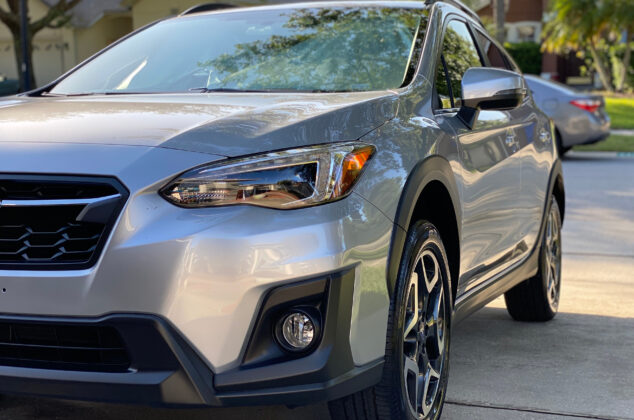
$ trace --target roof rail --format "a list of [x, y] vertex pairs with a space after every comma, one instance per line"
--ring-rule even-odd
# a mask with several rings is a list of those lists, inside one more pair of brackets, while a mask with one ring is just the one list
[[467, 14], [479, 23], [484, 26], [481, 19], [478, 14], [471, 9], [460, 0], [426, 0], [426, 4], [431, 5], [435, 3], [446, 3], [455, 7], [459, 9]]
[[227, 9], [237, 7], [234, 5], [223, 3], [205, 3], [207, 4], [202, 4], [194, 6], [182, 12], [179, 16], [182, 16], [196, 13]]

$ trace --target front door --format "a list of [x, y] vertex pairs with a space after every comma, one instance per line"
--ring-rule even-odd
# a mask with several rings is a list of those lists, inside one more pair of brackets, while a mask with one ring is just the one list
[[[461, 261], [458, 295], [473, 289], [486, 280], [490, 275], [517, 260], [521, 246], [520, 223], [514, 210], [520, 197], [521, 176], [520, 139], [522, 132], [521, 124], [516, 124], [512, 111], [481, 111], [472, 130], [457, 118], [450, 118], [459, 143], [463, 174], [463, 199]], [[468, 68], [487, 65], [480, 54], [468, 25], [460, 19], [455, 18], [446, 24], [442, 54], [438, 68], [436, 82], [438, 112], [448, 114], [457, 111], [460, 107], [462, 77]]]

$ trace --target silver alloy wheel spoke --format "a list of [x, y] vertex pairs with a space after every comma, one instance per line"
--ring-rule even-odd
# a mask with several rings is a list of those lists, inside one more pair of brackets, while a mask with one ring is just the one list
[[443, 296], [444, 290], [441, 284], [438, 298], [434, 307], [434, 313], [433, 317], [434, 321], [432, 332], [435, 338], [436, 344], [436, 350], [438, 355], [441, 355], [443, 353], [444, 343], [444, 332], [443, 328], [444, 310], [444, 300]]
[[[427, 416], [431, 410], [437, 393], [440, 379], [440, 374], [430, 365], [428, 365], [428, 370], [425, 376], [424, 381], [424, 389], [421, 402], [422, 411], [423, 417]], [[432, 398], [428, 398], [431, 390]]]
[[405, 326], [404, 337], [407, 338], [414, 329], [419, 321], [420, 315], [418, 293], [418, 274], [414, 271], [410, 277], [409, 292], [407, 306], [407, 318]]
[[[436, 258], [431, 251], [425, 251], [420, 258], [423, 270], [427, 291], [430, 294], [439, 279], [439, 269], [438, 262]], [[431, 261], [434, 267], [428, 267], [427, 263]], [[428, 270], [433, 270], [431, 278], [430, 278]]]
[[[417, 399], [420, 392], [420, 372], [417, 361], [411, 358], [406, 356], [404, 362], [404, 372], [405, 388], [406, 394], [411, 399]], [[410, 386], [413, 381], [414, 389], [410, 389]]]

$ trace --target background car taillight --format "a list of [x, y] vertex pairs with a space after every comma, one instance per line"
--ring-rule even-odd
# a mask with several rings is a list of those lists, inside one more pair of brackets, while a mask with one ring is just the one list
[[579, 99], [570, 101], [570, 104], [579, 108], [587, 111], [593, 113], [599, 108], [601, 107], [602, 103], [600, 100], [588, 99]]

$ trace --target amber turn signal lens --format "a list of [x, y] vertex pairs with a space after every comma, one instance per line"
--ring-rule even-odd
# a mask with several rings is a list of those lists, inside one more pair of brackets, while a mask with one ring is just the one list
[[358, 178], [366, 164], [372, 156], [375, 149], [371, 146], [367, 146], [355, 150], [346, 156], [341, 166], [341, 172], [336, 181], [333, 191], [333, 198], [339, 197], [346, 194], [354, 184]]

